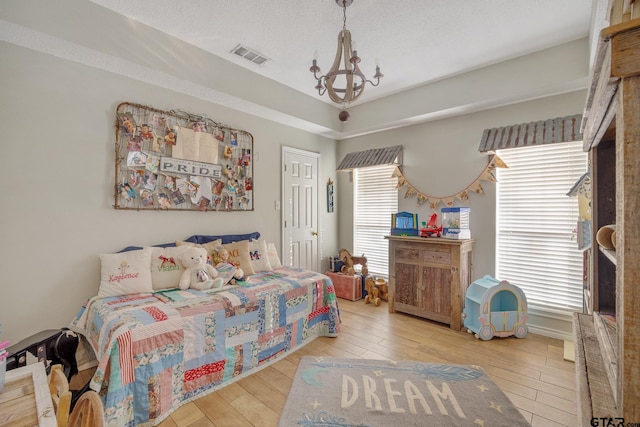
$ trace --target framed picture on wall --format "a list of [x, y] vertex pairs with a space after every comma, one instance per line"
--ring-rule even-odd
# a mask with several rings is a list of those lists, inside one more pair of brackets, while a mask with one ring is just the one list
[[249, 132], [231, 128], [206, 117], [179, 111], [165, 111], [142, 105], [125, 102], [116, 108], [116, 130], [114, 200], [114, 209], [157, 210], [242, 211], [254, 210], [253, 154], [253, 137]]

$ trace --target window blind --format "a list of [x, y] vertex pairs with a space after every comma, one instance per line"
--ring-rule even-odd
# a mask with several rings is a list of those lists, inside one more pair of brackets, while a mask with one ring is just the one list
[[397, 212], [398, 200], [396, 185], [397, 185], [397, 178], [392, 176], [396, 165], [382, 165], [370, 167], [354, 169], [354, 250], [353, 254], [359, 256], [364, 254], [367, 259], [367, 264], [370, 274], [388, 277], [388, 242], [383, 238], [390, 233], [391, 214]]
[[496, 271], [497, 277], [520, 287], [527, 297], [528, 304], [542, 309], [578, 311], [582, 309], [582, 291], [583, 257], [572, 234], [578, 219], [578, 199], [566, 196], [567, 192], [584, 173], [587, 168], [587, 156], [582, 150], [582, 142], [563, 143], [499, 150], [498, 155], [509, 167], [498, 169], [497, 200], [497, 230]]

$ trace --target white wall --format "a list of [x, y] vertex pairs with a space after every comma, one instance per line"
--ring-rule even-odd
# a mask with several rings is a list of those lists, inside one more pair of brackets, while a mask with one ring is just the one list
[[[335, 172], [336, 163], [348, 152], [397, 144], [405, 146], [405, 175], [423, 193], [449, 196], [473, 180], [486, 164], [487, 156], [476, 152], [483, 129], [581, 112], [586, 94], [582, 91], [450, 118], [442, 117], [469, 111], [471, 101], [475, 108], [489, 108], [483, 92], [493, 96], [488, 80], [499, 80], [507, 89], [498, 102], [508, 103], [515, 96], [541, 97], [550, 86], [584, 87], [586, 76], [586, 39], [456, 77], [452, 80], [392, 96], [397, 108], [388, 103], [366, 103], [351, 109], [353, 121], [342, 128], [334, 107], [246, 71], [160, 32], [128, 20], [90, 2], [75, 0], [48, 2], [25, 0], [1, 3], [4, 42], [0, 42], [0, 111], [2, 119], [0, 170], [2, 197], [0, 204], [0, 268], [4, 274], [0, 289], [0, 320], [3, 338], [14, 342], [40, 330], [67, 325], [82, 303], [98, 289], [99, 254], [116, 251], [125, 246], [161, 243], [199, 233], [260, 231], [266, 239], [281, 244], [280, 212], [273, 207], [281, 192], [280, 156], [282, 144], [321, 153], [320, 183], [336, 180], [336, 213], [326, 213], [324, 190], [319, 190], [322, 270], [328, 267], [327, 258], [341, 247], [352, 247], [352, 188], [347, 174]], [[250, 131], [254, 137], [255, 211], [246, 213], [144, 212], [116, 211], [112, 209], [114, 170], [114, 117], [116, 105], [125, 100], [164, 109], [179, 109], [208, 116], [229, 126]], [[476, 243], [473, 262], [475, 275], [494, 273], [495, 186], [484, 182], [485, 196], [470, 194], [472, 230]], [[358, 126], [364, 129], [392, 113], [397, 114], [399, 106], [417, 110], [411, 120], [434, 119], [427, 123], [358, 137], [338, 142], [299, 129], [328, 134], [343, 128], [349, 135], [359, 119], [369, 121]], [[448, 106], [455, 99], [462, 105], [431, 114], [417, 107], [435, 99]], [[400, 210], [416, 211], [424, 219], [430, 212], [429, 207], [416, 207], [415, 198], [405, 200], [400, 194]], [[224, 107], [213, 103], [221, 95]], [[473, 89], [480, 89], [469, 97], [462, 96]], [[296, 123], [297, 129], [281, 123]], [[531, 77], [543, 73], [541, 81]]]
[[[0, 243], [0, 270], [3, 274], [0, 284], [0, 320], [3, 339], [14, 343], [40, 330], [67, 326], [86, 299], [97, 293], [100, 268], [98, 254], [114, 252], [128, 245], [151, 245], [185, 238], [193, 234], [222, 234], [238, 232], [260, 231], [263, 237], [281, 247], [280, 211], [275, 210], [275, 201], [280, 199], [281, 185], [280, 161], [282, 144], [321, 153], [320, 182], [336, 178], [335, 141], [203, 101], [199, 99], [6, 43], [0, 43], [0, 76], [2, 99], [0, 110], [2, 121], [0, 167]], [[208, 116], [231, 127], [249, 131], [254, 137], [254, 184], [255, 210], [251, 212], [207, 212], [119, 211], [112, 209], [114, 177], [115, 109], [123, 100], [165, 109], [178, 109]], [[337, 246], [337, 215], [326, 213], [326, 199], [320, 198], [321, 247], [322, 253], [335, 253]]]
[[[430, 122], [341, 141], [338, 145], [338, 163], [350, 152], [399, 144], [403, 146], [403, 173], [406, 179], [423, 194], [443, 197], [458, 193], [477, 178], [487, 164], [488, 155], [477, 152], [484, 129], [504, 126], [582, 113], [587, 91], [580, 90], [570, 93]], [[486, 274], [495, 275], [495, 234], [496, 196], [494, 183], [482, 181], [485, 195], [471, 193], [468, 205], [471, 209], [470, 224], [474, 245], [472, 275], [473, 280]], [[337, 184], [337, 203], [339, 215], [338, 242], [341, 247], [353, 248], [353, 223], [352, 210], [353, 186], [348, 172], [339, 172]], [[400, 210], [418, 213], [419, 221], [425, 221], [433, 213], [428, 204], [418, 206], [416, 197], [404, 199], [404, 190], [400, 189], [398, 197]], [[571, 334], [571, 324], [567, 322], [558, 323], [532, 316], [529, 324], [537, 326], [549, 334], [550, 329], [565, 332], [567, 339]], [[456, 205], [465, 206], [458, 201]]]
[[[472, 181], [486, 164], [487, 156], [476, 152], [483, 129], [577, 113], [581, 112], [586, 95], [583, 91], [426, 123], [337, 142], [199, 99], [6, 43], [0, 43], [0, 76], [3, 97], [0, 112], [3, 121], [0, 164], [0, 187], [3, 198], [0, 208], [0, 269], [4, 272], [0, 290], [0, 321], [2, 325], [2, 338], [14, 342], [43, 329], [66, 326], [82, 304], [97, 291], [100, 266], [98, 254], [116, 251], [127, 245], [149, 245], [187, 237], [192, 234], [260, 231], [265, 238], [280, 244], [280, 211], [275, 211], [274, 202], [280, 198], [281, 176], [279, 168], [282, 145], [318, 152], [322, 155], [320, 183], [330, 178], [336, 181], [336, 213], [326, 213], [325, 198], [320, 196], [321, 250], [326, 256], [335, 253], [339, 247], [352, 247], [352, 187], [347, 174], [335, 172], [337, 162], [347, 153], [373, 147], [402, 144], [404, 148], [404, 174], [424, 194], [445, 195], [455, 193]], [[114, 169], [114, 114], [116, 106], [125, 100], [164, 109], [178, 109], [207, 115], [234, 128], [245, 129], [254, 135], [255, 212], [242, 213], [117, 211], [112, 208]], [[485, 195], [470, 194], [471, 224], [474, 239], [473, 275], [493, 274], [495, 245], [495, 185], [484, 183]], [[432, 213], [427, 206], [418, 207], [414, 198], [405, 200], [400, 192], [400, 209], [418, 213], [421, 219]], [[322, 270], [328, 266], [324, 257]]]

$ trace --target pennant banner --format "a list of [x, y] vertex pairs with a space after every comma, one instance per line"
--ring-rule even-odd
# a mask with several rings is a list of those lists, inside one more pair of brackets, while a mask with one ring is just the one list
[[411, 187], [407, 189], [404, 197], [407, 198], [411, 197], [417, 194], [417, 191], [412, 187]]
[[467, 189], [475, 193], [483, 195], [484, 194], [484, 190], [481, 183], [478, 180]]
[[490, 169], [486, 169], [480, 178], [482, 180], [494, 182], [497, 182], [497, 180], [495, 176], [491, 170]]
[[487, 165], [475, 180], [462, 190], [452, 195], [443, 197], [439, 197], [428, 195], [420, 191], [409, 182], [403, 174], [400, 167], [396, 167], [391, 177], [398, 177], [396, 188], [399, 189], [406, 187], [404, 198], [417, 196], [417, 204], [422, 205], [428, 202], [433, 211], [441, 203], [448, 207], [453, 206], [456, 199], [466, 203], [469, 198], [469, 191], [479, 194], [484, 194], [484, 190], [480, 181], [498, 182], [493, 172], [494, 168], [508, 168], [504, 161], [494, 154], [490, 157]]

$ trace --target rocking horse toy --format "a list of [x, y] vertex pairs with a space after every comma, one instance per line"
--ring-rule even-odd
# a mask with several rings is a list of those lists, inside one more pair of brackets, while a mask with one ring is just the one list
[[368, 275], [367, 259], [364, 255], [359, 257], [355, 257], [350, 254], [348, 250], [343, 248], [339, 251], [338, 258], [344, 264], [341, 269], [341, 273], [352, 275], [354, 274], [354, 265], [361, 265], [361, 270], [360, 274], [364, 275]]

